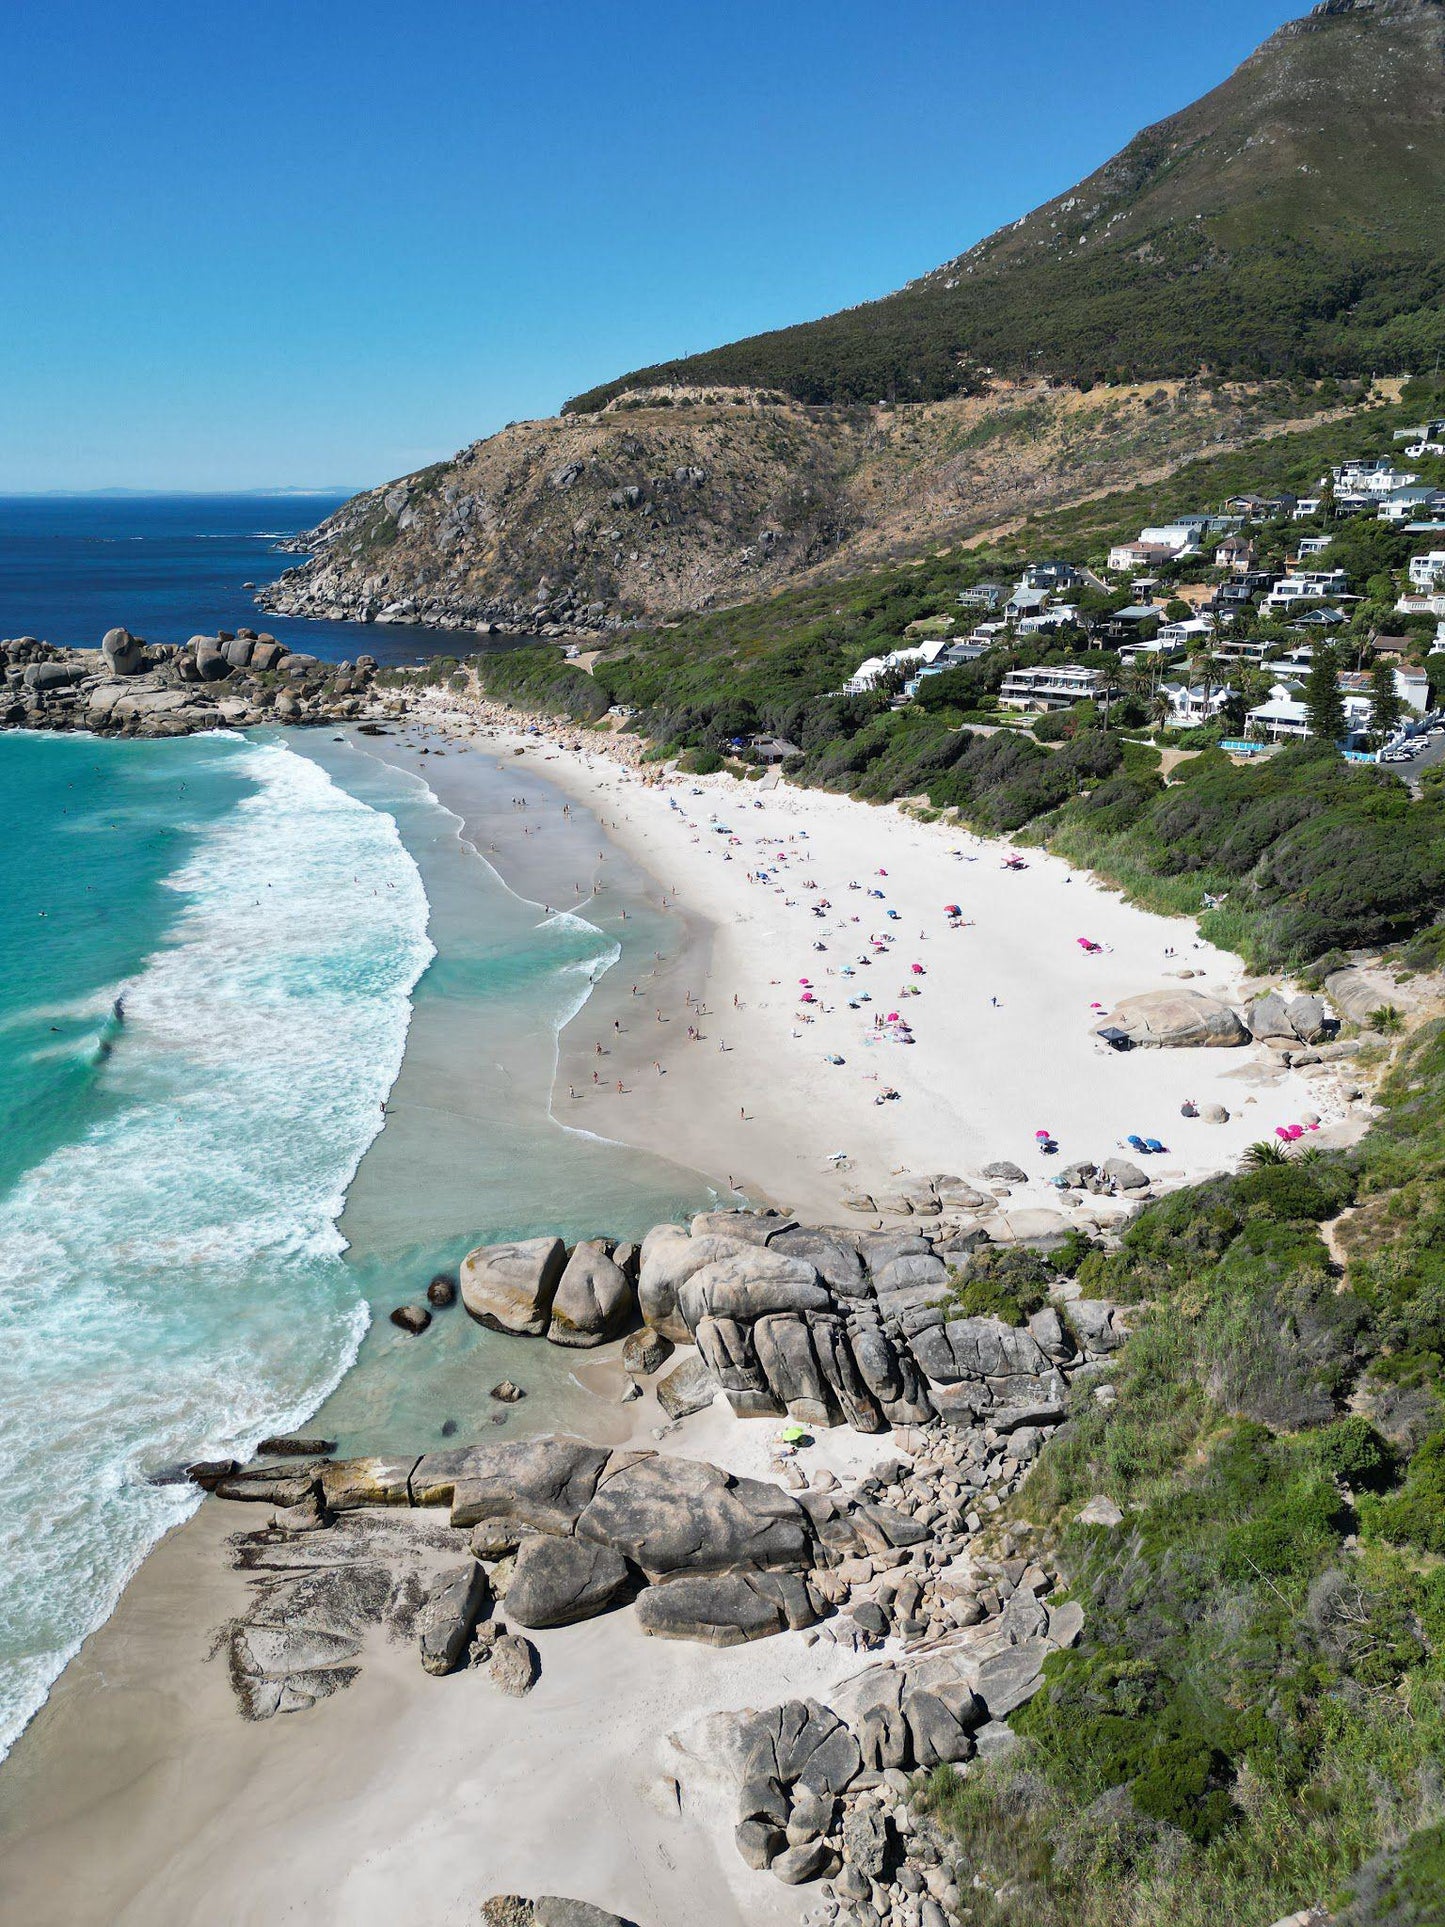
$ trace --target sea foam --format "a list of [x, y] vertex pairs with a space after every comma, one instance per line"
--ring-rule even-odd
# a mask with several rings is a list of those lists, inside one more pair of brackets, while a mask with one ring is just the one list
[[13, 1741], [83, 1637], [109, 1614], [128, 1576], [156, 1539], [196, 1505], [194, 1488], [148, 1482], [158, 1469], [198, 1458], [247, 1453], [264, 1433], [303, 1423], [353, 1359], [369, 1314], [344, 1264], [336, 1221], [360, 1157], [383, 1122], [382, 1104], [401, 1063], [413, 989], [431, 956], [423, 882], [390, 817], [345, 794], [314, 762], [276, 744], [216, 744], [216, 754], [237, 758], [254, 791], [208, 830], [170, 882], [180, 906], [167, 938], [138, 975], [106, 993], [126, 999], [90, 1127], [25, 1173], [0, 1205], [0, 1750]]

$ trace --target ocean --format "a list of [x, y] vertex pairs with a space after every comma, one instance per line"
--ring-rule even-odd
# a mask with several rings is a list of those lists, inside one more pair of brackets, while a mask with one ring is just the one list
[[[559, 1123], [551, 1110], [558, 1032], [630, 945], [638, 958], [680, 942], [680, 926], [648, 906], [646, 880], [615, 863], [610, 896], [558, 915], [514, 892], [405, 758], [361, 737], [273, 731], [132, 742], [12, 732], [0, 734], [0, 1281], [0, 1754], [8, 1747], [150, 1547], [199, 1502], [175, 1469], [197, 1459], [247, 1455], [263, 1436], [314, 1422], [348, 1450], [422, 1450], [448, 1439], [584, 1426], [599, 1416], [577, 1354], [484, 1331], [456, 1308], [416, 1340], [392, 1327], [386, 1315], [476, 1243], [547, 1232], [628, 1236], [712, 1201], [701, 1177]], [[474, 792], [505, 835], [517, 777], [474, 756]], [[527, 1386], [522, 1406], [497, 1407], [487, 1390], [505, 1376]], [[594, 822], [574, 809], [575, 835], [601, 841]], [[33, 626], [0, 608], [0, 630]]]
[[58, 645], [95, 648], [108, 628], [121, 625], [150, 642], [181, 643], [193, 634], [247, 626], [273, 635], [292, 648], [338, 662], [367, 652], [385, 665], [514, 645], [499, 639], [414, 626], [316, 622], [267, 614], [257, 608], [247, 582], [263, 586], [302, 558], [277, 547], [280, 540], [314, 526], [343, 502], [345, 495], [290, 494], [0, 497], [0, 636], [32, 635]]

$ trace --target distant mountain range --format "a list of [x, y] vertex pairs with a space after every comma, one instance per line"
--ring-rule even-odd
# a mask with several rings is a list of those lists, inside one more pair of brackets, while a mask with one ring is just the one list
[[266, 606], [283, 613], [497, 626], [548, 633], [599, 630], [749, 600], [801, 576], [837, 573], [1163, 473], [1190, 457], [1339, 405], [1317, 380], [1429, 373], [1445, 352], [1445, 0], [1333, 0], [1276, 33], [1220, 87], [1141, 134], [1088, 180], [887, 299], [622, 377], [568, 403], [561, 418], [514, 424], [446, 461], [355, 497], [313, 532], [313, 556], [266, 590]]

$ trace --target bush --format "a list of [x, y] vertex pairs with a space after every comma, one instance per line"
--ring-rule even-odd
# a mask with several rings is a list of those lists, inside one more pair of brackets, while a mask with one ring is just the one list
[[1445, 1556], [1445, 1431], [1428, 1439], [1411, 1459], [1404, 1484], [1397, 1492], [1360, 1501], [1361, 1528], [1366, 1537]]
[[971, 1257], [963, 1280], [954, 1287], [952, 1296], [964, 1316], [995, 1316], [1016, 1327], [1048, 1303], [1048, 1287], [1054, 1273], [1038, 1254], [1024, 1248], [986, 1246]]
[[1370, 1487], [1388, 1480], [1394, 1458], [1389, 1447], [1367, 1418], [1354, 1413], [1323, 1428], [1312, 1436], [1310, 1443], [1312, 1457], [1323, 1473], [1354, 1488]]

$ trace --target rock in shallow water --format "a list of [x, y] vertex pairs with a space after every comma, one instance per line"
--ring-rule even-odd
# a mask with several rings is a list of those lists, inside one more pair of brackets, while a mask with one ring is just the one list
[[560, 1239], [544, 1237], [515, 1243], [479, 1247], [468, 1253], [461, 1267], [460, 1286], [462, 1300], [469, 1313], [487, 1328], [513, 1334], [542, 1335], [547, 1329], [553, 1297], [565, 1263], [565, 1247]]

